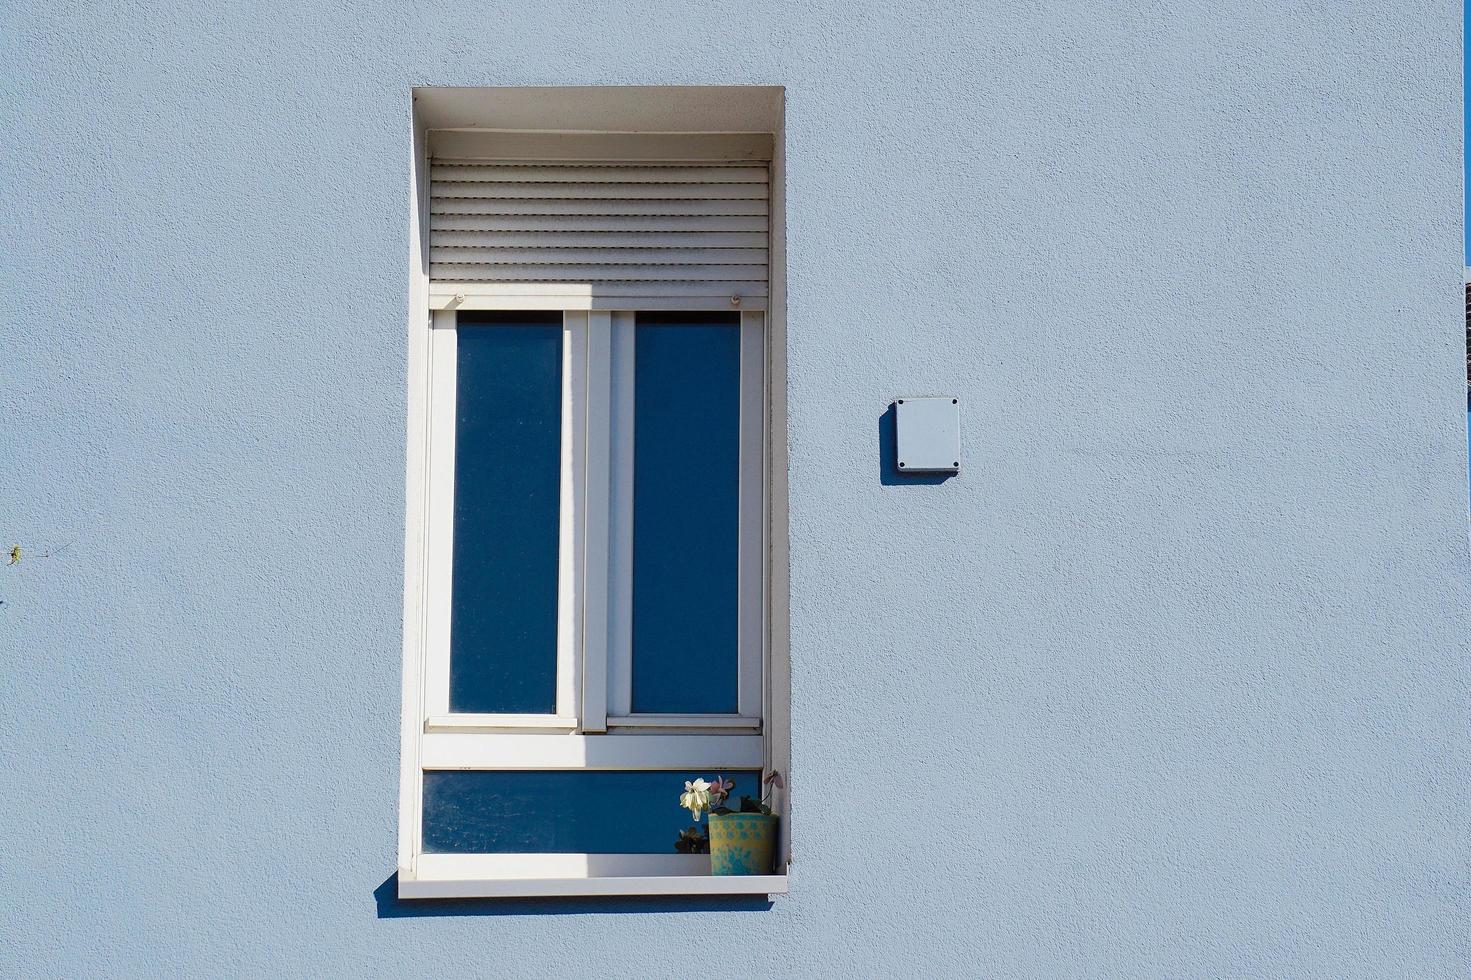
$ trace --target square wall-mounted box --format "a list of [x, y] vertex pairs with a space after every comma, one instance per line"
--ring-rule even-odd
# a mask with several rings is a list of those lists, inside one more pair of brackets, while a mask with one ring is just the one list
[[895, 400], [897, 469], [902, 473], [958, 473], [961, 457], [958, 397], [938, 397], [902, 397]]

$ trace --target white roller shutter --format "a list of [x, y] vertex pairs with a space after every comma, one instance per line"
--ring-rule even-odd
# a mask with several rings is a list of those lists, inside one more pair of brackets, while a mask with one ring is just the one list
[[764, 308], [768, 290], [768, 166], [761, 162], [679, 163], [549, 162], [434, 159], [431, 168], [429, 277], [433, 291], [505, 295], [629, 297], [726, 304], [736, 297], [744, 308]]

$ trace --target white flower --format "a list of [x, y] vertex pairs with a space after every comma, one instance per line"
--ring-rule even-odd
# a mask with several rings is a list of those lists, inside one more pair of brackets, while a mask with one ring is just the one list
[[710, 792], [711, 786], [702, 777], [692, 781], [685, 781], [685, 791], [680, 797], [680, 805], [691, 811], [695, 821], [699, 821], [702, 811], [709, 809], [710, 805]]

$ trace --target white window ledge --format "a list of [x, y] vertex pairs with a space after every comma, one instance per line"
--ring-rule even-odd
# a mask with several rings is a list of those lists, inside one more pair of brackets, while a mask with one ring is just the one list
[[700, 895], [782, 895], [788, 892], [786, 875], [716, 876], [709, 875], [630, 876], [626, 877], [494, 878], [450, 880], [440, 879], [422, 880], [405, 877], [401, 871], [398, 881], [398, 898], [403, 899], [444, 899], [490, 897], [540, 897]]

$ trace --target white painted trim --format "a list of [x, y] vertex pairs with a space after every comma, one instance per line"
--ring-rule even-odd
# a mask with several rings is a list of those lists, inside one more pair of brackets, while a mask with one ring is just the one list
[[612, 317], [607, 311], [585, 314], [588, 321], [587, 349], [588, 353], [585, 424], [589, 432], [586, 451], [584, 523], [586, 527], [582, 731], [589, 733], [605, 732], [608, 709], [607, 679], [611, 629], [609, 611], [610, 559], [611, 427]]
[[527, 714], [457, 713], [429, 716], [423, 727], [425, 732], [472, 732], [523, 731], [529, 729], [542, 729], [554, 731], [573, 732], [578, 728], [578, 718], [573, 716]]
[[419, 849], [422, 784], [420, 754], [424, 705], [424, 646], [428, 575], [427, 531], [429, 436], [430, 348], [431, 336], [427, 298], [427, 216], [429, 196], [427, 134], [419, 120], [415, 119], [410, 137], [409, 258], [409, 305], [407, 320], [407, 395], [405, 497], [404, 594], [401, 706], [401, 760], [397, 857], [398, 873], [413, 876]]
[[[644, 769], [779, 768], [789, 780], [785, 445], [785, 254], [783, 137], [778, 131], [771, 149], [768, 283], [686, 283], [659, 285], [660, 296], [639, 296], [637, 283], [427, 283], [429, 172], [423, 119], [416, 117], [410, 296], [408, 473], [405, 562], [403, 765], [400, 784], [399, 875], [404, 897], [561, 894], [753, 894], [786, 892], [786, 877], [716, 878], [698, 873], [603, 875], [550, 881], [544, 876], [567, 856], [528, 855], [533, 865], [524, 879], [480, 875], [463, 865], [445, 882], [423, 875], [421, 863], [468, 856], [420, 855], [423, 769], [543, 768]], [[738, 310], [765, 316], [763, 361], [766, 389], [762, 402], [762, 539], [766, 662], [759, 710], [746, 711], [749, 675], [741, 674], [742, 714], [726, 716], [631, 716], [626, 707], [607, 721], [615, 734], [578, 734], [569, 728], [587, 713], [586, 702], [553, 716], [455, 715], [432, 711], [425, 699], [430, 663], [428, 612], [432, 602], [445, 603], [444, 693], [448, 696], [447, 632], [452, 550], [439, 562], [429, 553], [433, 512], [438, 512], [434, 438], [435, 392], [447, 383], [453, 396], [455, 310], [597, 311], [627, 325], [628, 412], [619, 418], [617, 338], [614, 328], [606, 444], [610, 485], [606, 574], [615, 581], [606, 591], [610, 649], [618, 643], [620, 588], [628, 589], [625, 612], [631, 613], [633, 325], [633, 310]], [[596, 576], [586, 563], [589, 505], [587, 476], [571, 480], [585, 496], [574, 504], [574, 554], [585, 561], [577, 575], [582, 641], [572, 651], [587, 650], [588, 593]], [[583, 419], [582, 444], [571, 448], [571, 459], [592, 460], [597, 416], [586, 402], [570, 413], [563, 416]], [[742, 526], [750, 524], [745, 469], [751, 414], [742, 386]], [[546, 132], [517, 135], [527, 159], [548, 160]], [[626, 451], [628, 521], [621, 527], [616, 517], [620, 453]], [[448, 520], [453, 516], [453, 401], [450, 397], [448, 454], [439, 448], [440, 463], [448, 462]], [[448, 374], [436, 370], [437, 334], [451, 337]], [[610, 651], [606, 694], [616, 710], [617, 656]], [[751, 565], [744, 534], [739, 577], [744, 591]], [[781, 868], [789, 853], [790, 820], [783, 813]], [[628, 134], [604, 134], [604, 146], [633, 146]], [[587, 675], [574, 684], [574, 702], [589, 696]], [[750, 630], [745, 605], [741, 611], [742, 653]], [[546, 108], [539, 99], [527, 109], [542, 120]], [[559, 670], [565, 652], [559, 603]], [[425, 308], [433, 312], [433, 331], [424, 327]], [[749, 357], [743, 330], [742, 377]], [[620, 536], [627, 531], [627, 552], [619, 553]], [[481, 141], [483, 132], [453, 136]], [[626, 440], [619, 442], [619, 424], [627, 424]], [[631, 616], [622, 635], [631, 641]], [[678, 162], [662, 154], [655, 162]], [[445, 588], [433, 586], [437, 573]]]
[[431, 715], [449, 714], [450, 664], [450, 636], [452, 605], [453, 541], [457, 379], [457, 317], [453, 311], [436, 311], [433, 315], [434, 329], [429, 333], [432, 356], [429, 397], [429, 440], [426, 591], [427, 595], [424, 714]]
[[[745, 311], [740, 315], [739, 381], [738, 606], [738, 715], [759, 718], [763, 710], [765, 627], [766, 531], [766, 367], [765, 314]], [[633, 522], [636, 361], [636, 312], [614, 313], [613, 374], [611, 405], [613, 451], [611, 577], [616, 591], [612, 599], [613, 636], [609, 646], [609, 711], [625, 728], [632, 725], [632, 639]], [[735, 727], [726, 722], [714, 722], [709, 727]], [[677, 727], [706, 727], [695, 722]], [[642, 727], [660, 727], [657, 722]]]
[[[428, 425], [426, 601], [423, 718], [442, 719], [460, 717], [450, 711], [451, 641], [455, 475], [458, 322], [456, 311], [434, 311], [429, 338], [432, 359], [428, 395]], [[584, 492], [583, 468], [586, 449], [585, 389], [586, 385], [586, 313], [569, 313], [564, 319], [562, 335], [562, 363], [558, 585], [556, 713], [544, 715], [498, 715], [468, 714], [454, 728], [511, 727], [515, 719], [524, 719], [524, 727], [562, 727], [562, 719], [578, 716], [581, 660], [582, 545], [581, 496]], [[488, 718], [498, 719], [492, 726], [482, 721]], [[495, 329], [478, 325], [470, 329]]]
[[559, 528], [556, 704], [558, 717], [579, 717], [580, 711], [583, 636], [584, 500], [586, 493], [587, 428], [586, 397], [588, 378], [588, 312], [569, 311], [564, 314], [562, 335], [561, 462]]
[[610, 716], [607, 720], [608, 727], [630, 729], [642, 728], [655, 729], [706, 729], [761, 730], [763, 720], [758, 716], [710, 714], [631, 714], [622, 716]]
[[709, 876], [695, 875], [616, 877], [448, 880], [444, 881], [424, 881], [399, 874], [398, 895], [400, 899], [417, 899], [491, 897], [553, 897], [647, 895], [782, 895], [788, 892], [787, 876]]
[[636, 315], [632, 312], [617, 312], [612, 315], [612, 371], [610, 381], [610, 544], [609, 553], [611, 585], [609, 615], [610, 630], [608, 695], [610, 713], [619, 716], [631, 715], [632, 659], [632, 632], [633, 520], [636, 358]]
[[551, 86], [476, 87], [414, 86], [412, 92], [419, 120], [429, 129], [478, 129], [594, 133], [771, 133], [778, 124], [784, 90], [778, 86], [732, 85], [557, 85]]
[[[518, 282], [494, 281], [442, 281], [429, 284], [430, 304], [452, 302], [457, 295], [467, 298], [478, 296], [545, 297], [564, 298], [586, 302], [597, 295], [623, 298], [625, 304], [607, 309], [627, 311], [645, 308], [633, 304], [631, 298], [643, 297], [636, 283], [601, 283], [524, 281]], [[696, 299], [703, 295], [724, 296], [726, 301], [725, 309], [738, 309], [742, 304], [729, 303], [731, 295], [723, 283], [701, 289], [698, 283], [673, 283], [660, 286], [654, 295], [662, 295], [682, 302], [686, 299]], [[677, 286], [684, 291], [677, 295], [664, 292], [670, 286]]]
[[678, 311], [765, 310], [769, 304], [764, 290], [740, 289], [684, 295], [638, 296], [601, 288], [595, 292], [591, 285], [560, 283], [474, 283], [453, 284], [441, 282], [430, 287], [429, 302], [431, 309], [522, 311], [531, 310], [674, 310]]
[[565, 878], [711, 875], [710, 855], [668, 853], [652, 854], [521, 853], [435, 853], [421, 855], [416, 876], [420, 880]]
[[773, 794], [773, 808], [780, 817], [777, 868], [785, 868], [792, 858], [793, 800], [801, 775], [793, 772], [790, 740], [792, 696], [791, 686], [789, 521], [788, 512], [789, 426], [787, 392], [788, 379], [786, 353], [788, 346], [785, 197], [785, 92], [778, 99], [770, 176], [769, 277], [771, 300], [768, 317], [768, 426], [767, 509], [767, 643], [764, 721], [768, 761], [765, 769], [782, 772], [787, 787]]
[[673, 734], [609, 734], [587, 735], [542, 733], [484, 734], [431, 732], [422, 735], [422, 767], [427, 770], [524, 770], [569, 769], [652, 770], [665, 769], [759, 769], [763, 766], [764, 748], [762, 735]]
[[760, 312], [742, 312], [740, 319], [740, 359], [738, 549], [738, 713], [758, 717], [763, 711], [763, 666], [765, 642], [765, 430], [765, 316]]

